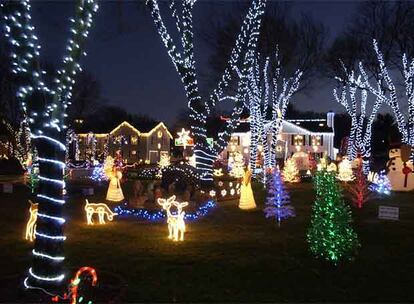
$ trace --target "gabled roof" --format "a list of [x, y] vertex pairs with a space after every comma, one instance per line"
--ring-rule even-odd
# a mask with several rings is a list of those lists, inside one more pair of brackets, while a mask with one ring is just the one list
[[131, 129], [139, 135], [142, 133], [138, 130], [136, 128], [126, 121], [123, 121], [123, 122], [113, 129], [110, 133], [111, 134], [115, 133], [118, 130], [122, 127], [125, 126], [130, 128]]
[[168, 135], [169, 135], [170, 139], [173, 139], [173, 137], [171, 133], [170, 133], [168, 129], [163, 122], [161, 122], [159, 123], [150, 130], [148, 132], [142, 133], [140, 134], [143, 136], [149, 136], [154, 132], [160, 127], [166, 128], [164, 129], [166, 130]]

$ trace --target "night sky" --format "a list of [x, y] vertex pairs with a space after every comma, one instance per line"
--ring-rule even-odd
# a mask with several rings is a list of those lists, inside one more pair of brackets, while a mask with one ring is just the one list
[[[88, 56], [82, 60], [82, 67], [93, 74], [99, 81], [101, 88], [101, 95], [106, 103], [120, 106], [132, 113], [145, 114], [169, 124], [173, 123], [180, 110], [186, 108], [186, 100], [183, 87], [157, 32], [148, 11], [134, 1], [124, 1], [121, 5], [116, 1], [100, 1], [100, 7], [88, 40], [87, 50]], [[33, 1], [33, 19], [42, 48], [42, 57], [57, 64], [61, 58], [68, 35], [68, 18], [73, 15], [74, 6], [72, 2], [59, 1]], [[310, 14], [317, 20], [323, 21], [329, 31], [330, 41], [348, 25], [359, 2], [345, 1], [292, 1], [292, 15]], [[214, 4], [224, 10], [232, 8], [232, 3], [227, 2], [199, 1], [196, 5], [194, 14], [195, 38], [195, 48], [198, 71], [208, 74], [207, 58], [210, 53], [202, 39], [198, 39], [197, 34], [206, 23], [206, 18], [211, 18], [210, 9]], [[306, 95], [298, 95], [291, 101], [304, 110], [325, 111], [329, 110], [342, 111], [332, 99], [333, 84], [325, 80], [315, 84], [312, 91]]]

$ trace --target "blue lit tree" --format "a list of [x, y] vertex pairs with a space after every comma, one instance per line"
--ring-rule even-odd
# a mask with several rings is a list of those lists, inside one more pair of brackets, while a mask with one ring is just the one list
[[[247, 92], [247, 77], [249, 69], [251, 69], [262, 17], [266, 3], [265, 0], [253, 0], [242, 26], [230, 56], [228, 64], [215, 90], [213, 90], [209, 97], [202, 97], [197, 80], [196, 65], [194, 55], [193, 11], [196, 0], [185, 0], [180, 2], [170, 1], [169, 6], [171, 14], [176, 22], [176, 29], [182, 45], [175, 43], [163, 21], [157, 0], [148, 0], [147, 2], [157, 30], [180, 77], [184, 86], [190, 111], [191, 130], [195, 143], [194, 152], [196, 160], [196, 167], [200, 173], [201, 182], [212, 182], [213, 163], [220, 152], [227, 146], [229, 138], [237, 123], [243, 108], [243, 101]], [[208, 144], [206, 127], [207, 119], [218, 103], [225, 101], [234, 101], [234, 107], [226, 127], [212, 147]]]
[[266, 219], [273, 216], [278, 223], [279, 227], [281, 220], [291, 217], [294, 217], [295, 215], [294, 207], [290, 205], [290, 198], [288, 193], [285, 188], [281, 175], [280, 171], [275, 168], [271, 174], [271, 178], [268, 180], [268, 184], [266, 206], [264, 210]]
[[37, 160], [39, 164], [39, 185], [37, 193], [38, 210], [35, 242], [33, 252], [33, 262], [28, 275], [24, 283], [26, 288], [38, 289], [53, 295], [62, 293], [68, 283], [63, 272], [64, 252], [64, 240], [63, 225], [65, 221], [63, 214], [63, 206], [65, 202], [63, 195], [65, 184], [63, 177], [65, 165], [66, 111], [71, 103], [72, 92], [75, 81], [75, 77], [80, 70], [79, 59], [85, 54], [83, 50], [93, 16], [98, 7], [95, 0], [76, 0], [76, 10], [75, 17], [71, 19], [71, 25], [70, 36], [61, 68], [57, 72], [53, 84], [44, 84], [46, 72], [40, 68], [39, 53], [40, 48], [31, 19], [31, 6], [29, 0], [3, 2], [1, 6], [2, 14], [5, 25], [5, 34], [9, 42], [12, 61], [12, 71], [17, 89], [16, 95], [26, 118], [31, 137], [31, 143], [37, 151], [38, 155]]

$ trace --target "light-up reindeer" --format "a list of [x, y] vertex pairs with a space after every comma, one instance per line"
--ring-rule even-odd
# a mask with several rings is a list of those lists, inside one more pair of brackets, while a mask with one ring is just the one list
[[[176, 196], [174, 195], [167, 199], [158, 198], [157, 202], [166, 211], [167, 215], [167, 221], [169, 234], [167, 238], [172, 239], [175, 241], [184, 241], [184, 235], [186, 228], [184, 219], [185, 213], [182, 209], [189, 204], [185, 202], [180, 203], [176, 201], [175, 202]], [[177, 209], [177, 214], [172, 214], [170, 209], [173, 204]]]
[[105, 220], [104, 219], [106, 214], [108, 220], [111, 221], [113, 220], [113, 216], [117, 214], [112, 212], [112, 211], [107, 205], [103, 203], [99, 203], [95, 204], [93, 203], [89, 203], [87, 199], [86, 200], [85, 199], [86, 203], [84, 210], [85, 208], [87, 219], [87, 223], [88, 225], [92, 225], [94, 224], [92, 218], [93, 214], [96, 213], [98, 214], [99, 224], [105, 224]]
[[30, 216], [28, 221], [26, 227], [25, 239], [30, 241], [31, 242], [35, 239], [36, 223], [37, 219], [38, 207], [38, 203], [33, 203], [30, 199], [29, 201], [30, 205], [29, 212], [30, 212]]

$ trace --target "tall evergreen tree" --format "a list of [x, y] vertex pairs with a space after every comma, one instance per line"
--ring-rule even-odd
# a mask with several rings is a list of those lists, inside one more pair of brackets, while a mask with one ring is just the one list
[[311, 252], [315, 255], [323, 258], [335, 264], [344, 258], [350, 258], [359, 245], [357, 236], [351, 225], [352, 221], [350, 207], [344, 203], [341, 188], [337, 182], [334, 174], [325, 170], [317, 171], [314, 181], [314, 185], [316, 192], [316, 200], [312, 210], [312, 214], [311, 225], [308, 231], [307, 237], [310, 247]]

